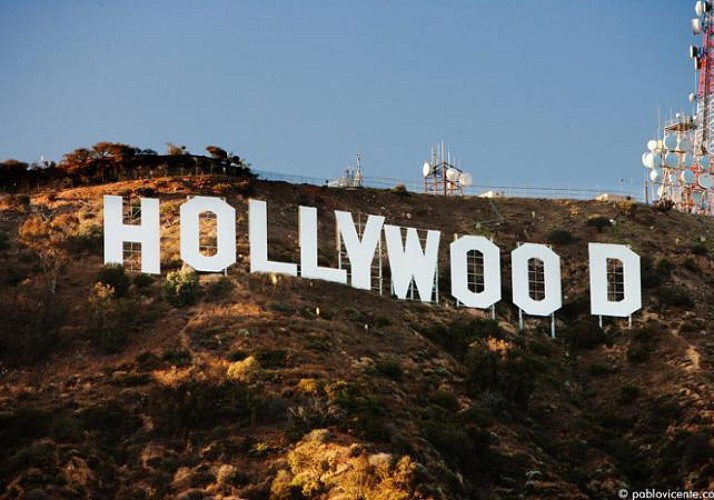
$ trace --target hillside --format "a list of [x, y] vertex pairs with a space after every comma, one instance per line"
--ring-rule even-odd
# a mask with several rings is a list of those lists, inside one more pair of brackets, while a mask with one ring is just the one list
[[[0, 200], [0, 419], [0, 491], [5, 498], [519, 498], [613, 498], [618, 489], [714, 489], [714, 326], [714, 220], [627, 202], [584, 202], [517, 199], [440, 198], [386, 190], [347, 190], [206, 176], [127, 182], [8, 197]], [[439, 306], [398, 299], [331, 283], [249, 273], [247, 199], [268, 200], [271, 258], [298, 262], [297, 205], [318, 207], [321, 262], [336, 265], [333, 209], [386, 216], [387, 223], [442, 231]], [[178, 207], [190, 194], [221, 196], [237, 209], [238, 262], [226, 276], [202, 274], [184, 295], [166, 294], [165, 274], [178, 269]], [[102, 268], [102, 194], [157, 196], [162, 201], [162, 278]], [[589, 312], [587, 242], [627, 243], [642, 257], [643, 309], [633, 316], [633, 328], [624, 320], [606, 319], [603, 332]], [[510, 299], [510, 251], [521, 242], [552, 243], [562, 262], [564, 308], [557, 313], [557, 337], [551, 340], [549, 320], [527, 317], [525, 331], [517, 332], [518, 314]], [[501, 248], [504, 298], [496, 307], [497, 321], [488, 312], [456, 308], [448, 296], [448, 244], [454, 234], [486, 234]]]

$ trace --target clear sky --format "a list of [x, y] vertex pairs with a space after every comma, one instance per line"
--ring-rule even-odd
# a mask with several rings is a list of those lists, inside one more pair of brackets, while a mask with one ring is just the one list
[[416, 180], [433, 144], [445, 140], [478, 184], [523, 185], [593, 188], [617, 186], [620, 178], [639, 187], [645, 173], [640, 160], [647, 139], [656, 134], [659, 108], [663, 116], [678, 110], [690, 111], [687, 95], [693, 88], [695, 77], [687, 46], [698, 41], [688, 28], [695, 0], [638, 0], [300, 1], [1, 0], [0, 5], [0, 159], [36, 160], [41, 155], [58, 161], [65, 152], [106, 139], [164, 152], [168, 140], [203, 155], [205, 146], [213, 143], [242, 156], [258, 169], [334, 179], [361, 151], [366, 175]]

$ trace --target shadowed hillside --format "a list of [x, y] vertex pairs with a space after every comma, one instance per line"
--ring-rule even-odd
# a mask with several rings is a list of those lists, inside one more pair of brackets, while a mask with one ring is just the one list
[[[0, 200], [0, 421], [0, 490], [6, 498], [353, 498], [382, 499], [435, 498], [613, 498], [618, 489], [714, 489], [714, 415], [712, 363], [714, 356], [714, 220], [625, 202], [583, 202], [512, 199], [438, 198], [396, 191], [334, 189], [224, 177], [198, 176], [126, 182], [7, 197]], [[334, 209], [386, 216], [387, 223], [442, 231], [439, 273], [441, 304], [425, 305], [331, 283], [249, 273], [247, 199], [268, 200], [270, 254], [272, 259], [299, 262], [297, 205], [319, 208], [320, 264], [336, 266]], [[161, 198], [163, 276], [149, 276], [102, 265], [102, 194]], [[178, 209], [188, 195], [223, 196], [238, 212], [238, 262], [227, 275], [196, 274], [180, 267]], [[628, 322], [606, 318], [603, 331], [589, 312], [587, 242], [628, 243], [642, 258], [643, 308]], [[525, 332], [517, 332], [518, 312], [510, 298], [510, 251], [525, 242], [551, 243], [562, 261], [564, 308], [557, 313], [557, 339], [550, 339], [550, 320], [526, 317]], [[456, 233], [488, 235], [501, 248], [503, 296], [493, 321], [489, 312], [456, 308], [449, 297], [448, 244]]]

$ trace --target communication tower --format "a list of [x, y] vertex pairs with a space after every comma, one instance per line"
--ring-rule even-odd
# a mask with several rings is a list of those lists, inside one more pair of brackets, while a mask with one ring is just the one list
[[354, 169], [350, 166], [347, 167], [341, 177], [332, 181], [328, 181], [328, 186], [331, 187], [352, 188], [363, 187], [364, 176], [361, 164], [362, 155], [359, 152], [356, 157], [356, 165]]
[[698, 0], [695, 5], [696, 17], [691, 22], [693, 34], [702, 36], [702, 47], [690, 46], [689, 54], [694, 63], [696, 82], [696, 91], [689, 94], [689, 100], [694, 106], [693, 117], [677, 113], [674, 118], [667, 121], [662, 130], [662, 139], [651, 139], [647, 144], [648, 151], [643, 154], [642, 161], [649, 172], [646, 182], [646, 199], [653, 198], [656, 202], [669, 204], [678, 209], [690, 212], [710, 214], [714, 213], [714, 169], [709, 156], [714, 153], [714, 11], [711, 0]]
[[424, 192], [436, 195], [463, 195], [463, 188], [472, 185], [472, 176], [460, 168], [459, 162], [454, 155], [453, 156], [442, 141], [439, 145], [432, 147], [430, 160], [424, 162], [422, 169], [422, 174], [424, 178]]

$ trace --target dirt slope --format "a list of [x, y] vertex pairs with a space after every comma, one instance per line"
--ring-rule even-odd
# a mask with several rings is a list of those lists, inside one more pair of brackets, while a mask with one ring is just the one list
[[[347, 190], [205, 177], [128, 182], [3, 199], [0, 217], [0, 433], [0, 493], [9, 498], [612, 498], [619, 488], [714, 489], [713, 361], [714, 220], [627, 203], [505, 199], [448, 199], [380, 190]], [[389, 224], [441, 230], [440, 305], [427, 305], [325, 282], [248, 274], [247, 199], [268, 200], [270, 257], [298, 262], [297, 205], [318, 206], [321, 264], [335, 265], [333, 209], [385, 216]], [[237, 209], [239, 261], [225, 277], [205, 274], [181, 297], [165, 293], [165, 274], [178, 269], [178, 206], [190, 194], [222, 196]], [[162, 199], [162, 278], [102, 269], [101, 195], [154, 196]], [[628, 322], [606, 318], [603, 332], [589, 313], [587, 242], [627, 243], [643, 257], [644, 308]], [[549, 338], [549, 321], [527, 317], [524, 332], [516, 332], [518, 314], [510, 299], [510, 251], [522, 242], [552, 243], [562, 262], [564, 307], [557, 315], [557, 339]], [[504, 298], [498, 305], [496, 322], [485, 312], [456, 308], [448, 296], [448, 244], [456, 233], [489, 235], [501, 249]]]

